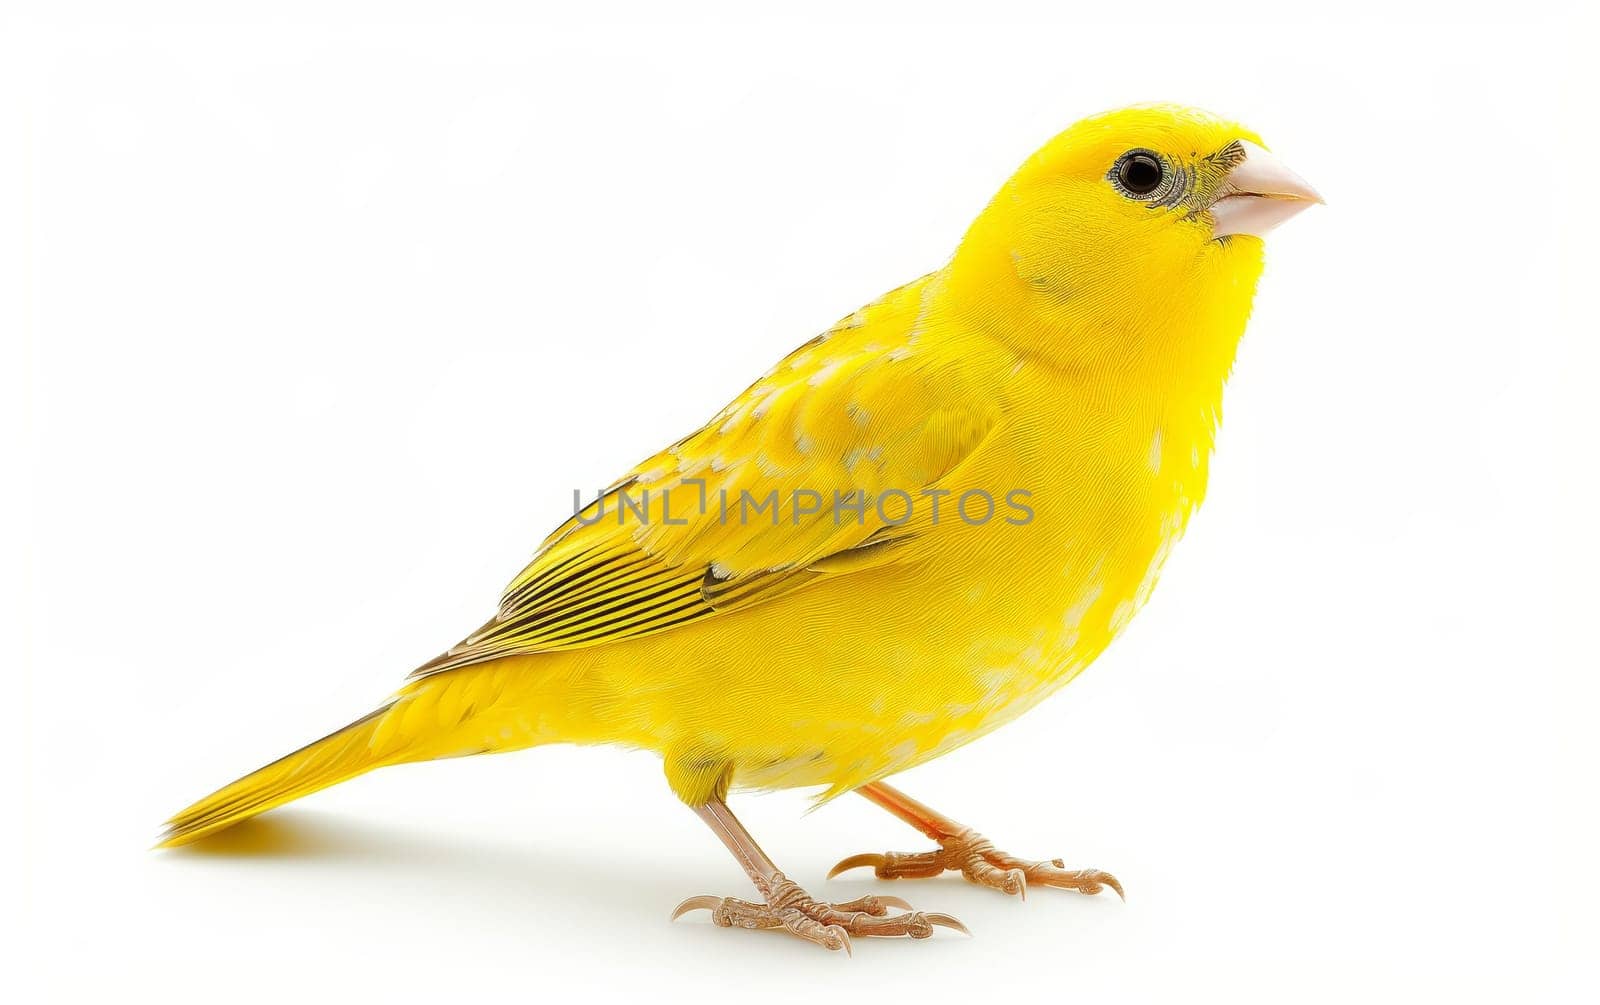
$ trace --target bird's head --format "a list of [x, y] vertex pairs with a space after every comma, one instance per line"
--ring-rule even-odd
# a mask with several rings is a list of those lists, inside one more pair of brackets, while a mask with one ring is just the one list
[[[1195, 351], [1225, 352], [1224, 371], [1245, 320], [1262, 263], [1262, 239], [1268, 231], [1322, 198], [1264, 147], [1257, 133], [1194, 108], [1147, 104], [1084, 119], [1050, 141], [1017, 171], [971, 228], [951, 265], [950, 280], [976, 293], [975, 283], [987, 289], [990, 309], [1034, 352], [1078, 365], [1107, 353], [1126, 363], [1139, 356], [1166, 363]], [[1182, 340], [1222, 330], [1229, 335], [1226, 346], [1183, 345]]]

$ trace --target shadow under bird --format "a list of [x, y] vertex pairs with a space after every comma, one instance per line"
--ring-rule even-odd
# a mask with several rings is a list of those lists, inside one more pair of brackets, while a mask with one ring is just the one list
[[730, 788], [826, 787], [821, 799], [855, 791], [925, 834], [933, 850], [849, 856], [834, 870], [870, 865], [881, 879], [930, 877], [949, 870], [1010, 895], [1041, 885], [1090, 893], [1123, 889], [1110, 873], [1018, 857], [882, 780], [952, 750], [1016, 717], [1073, 678], [1104, 650], [1149, 596], [1165, 558], [1204, 495], [1222, 395], [1263, 265], [1263, 234], [1321, 198], [1240, 125], [1191, 108], [1151, 104], [1081, 120], [1030, 157], [976, 218], [945, 267], [886, 294], [794, 351], [700, 429], [646, 460], [554, 532], [507, 589], [493, 619], [421, 668], [376, 712], [211, 794], [173, 817], [161, 844], [178, 846], [379, 766], [556, 743], [618, 743], [659, 752], [671, 790], [699, 815], [750, 875], [757, 898], [690, 897], [673, 916], [706, 907], [717, 926], [778, 929], [837, 951], [861, 936], [929, 936], [939, 924], [965, 931], [956, 919], [879, 895], [837, 904], [815, 899], [778, 869], [726, 805]]

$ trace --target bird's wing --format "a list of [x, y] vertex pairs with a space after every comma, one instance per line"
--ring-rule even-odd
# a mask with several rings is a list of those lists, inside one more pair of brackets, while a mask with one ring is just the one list
[[929, 529], [926, 489], [938, 487], [998, 423], [999, 410], [984, 394], [964, 393], [948, 372], [932, 369], [910, 348], [886, 351], [849, 327], [849, 318], [838, 329], [803, 346], [751, 387], [701, 430], [649, 459], [552, 534], [528, 566], [507, 587], [497, 616], [454, 648], [414, 672], [415, 677], [511, 655], [586, 647], [654, 633], [771, 599], [817, 580], [902, 559], [904, 545]]

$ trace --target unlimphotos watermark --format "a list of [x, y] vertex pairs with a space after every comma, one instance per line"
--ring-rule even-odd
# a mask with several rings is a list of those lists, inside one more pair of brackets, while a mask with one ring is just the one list
[[873, 493], [860, 489], [825, 493], [808, 487], [785, 491], [775, 488], [763, 493], [722, 488], [711, 491], [704, 479], [684, 479], [676, 486], [655, 490], [624, 487], [601, 495], [585, 506], [580, 489], [573, 489], [574, 520], [587, 527], [611, 518], [620, 526], [630, 523], [682, 526], [711, 517], [721, 525], [766, 523], [773, 526], [831, 519], [836, 526], [851, 523], [864, 526], [869, 518], [888, 526], [904, 525], [921, 516], [932, 525], [952, 518], [977, 527], [994, 521], [1023, 526], [1034, 518], [1030, 489], [1012, 489], [998, 495], [980, 487], [958, 492], [936, 488], [909, 490], [892, 488]]

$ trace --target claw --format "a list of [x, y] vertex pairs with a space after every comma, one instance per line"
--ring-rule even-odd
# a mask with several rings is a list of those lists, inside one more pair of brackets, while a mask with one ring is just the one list
[[1115, 891], [1121, 900], [1125, 903], [1126, 899], [1125, 893], [1121, 884], [1115, 877], [1108, 873], [1102, 873], [1100, 879], [1101, 883], [1109, 887]]
[[931, 925], [941, 926], [950, 928], [970, 937], [970, 930], [957, 919], [950, 915], [941, 913], [928, 913], [924, 915]]
[[853, 957], [852, 941], [847, 931], [839, 925], [829, 925], [826, 930], [834, 937], [835, 943], [826, 947], [835, 951], [842, 949], [848, 957]]
[[836, 864], [827, 874], [827, 878], [831, 879], [845, 871], [864, 866], [870, 866], [876, 870], [886, 864], [886, 858], [883, 854], [867, 853], [862, 853], [845, 858]]
[[689, 898], [681, 902], [673, 911], [669, 920], [675, 921], [685, 914], [698, 909], [714, 910], [721, 902], [722, 898], [708, 895], [702, 895]]
[[912, 905], [907, 901], [901, 898], [889, 895], [880, 895], [875, 895], [878, 902], [888, 907], [894, 907], [904, 911], [908, 911], [912, 910]]

